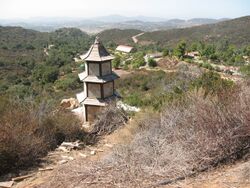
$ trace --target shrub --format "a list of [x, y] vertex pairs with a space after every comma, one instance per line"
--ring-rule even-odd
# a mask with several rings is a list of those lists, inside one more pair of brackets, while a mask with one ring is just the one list
[[132, 62], [132, 67], [134, 68], [138, 68], [145, 65], [144, 54], [142, 53], [138, 53], [140, 52], [136, 53]]
[[166, 47], [163, 51], [163, 56], [165, 57], [170, 55], [170, 50], [167, 48]]
[[250, 65], [244, 65], [246, 66], [241, 66], [240, 71], [241, 72], [245, 75], [248, 76], [250, 76]]
[[67, 74], [72, 73], [72, 69], [70, 64], [67, 64], [65, 65], [61, 67], [60, 66], [60, 71], [64, 73], [62, 74]]
[[80, 83], [79, 80], [76, 75], [67, 75], [66, 77], [56, 81], [55, 84], [56, 88], [64, 91], [77, 89], [78, 88], [80, 87]]
[[174, 50], [174, 56], [178, 57], [179, 58], [183, 58], [185, 54], [186, 50], [186, 42], [184, 41], [180, 41], [177, 45], [175, 49]]
[[211, 94], [218, 94], [223, 93], [226, 89], [226, 91], [230, 90], [233, 86], [233, 82], [229, 80], [222, 79], [219, 74], [215, 72], [209, 71], [210, 72], [203, 73], [199, 78], [192, 82], [192, 86], [195, 88], [203, 88], [205, 92], [205, 96], [206, 96], [210, 93]]
[[157, 65], [156, 61], [152, 58], [149, 58], [148, 61], [148, 66], [151, 67], [156, 67]]
[[22, 98], [28, 97], [34, 94], [34, 92], [31, 87], [24, 85], [20, 84], [18, 85], [14, 85], [10, 86], [6, 92], [7, 94], [18, 97], [24, 99]]
[[206, 62], [201, 64], [202, 67], [207, 69], [212, 70], [214, 69], [212, 65], [209, 63]]
[[98, 139], [102, 136], [107, 135], [113, 132], [123, 126], [128, 120], [128, 118], [126, 112], [121, 109], [117, 108], [114, 103], [110, 103], [105, 109], [100, 112], [98, 116], [93, 125], [93, 128], [88, 136], [88, 138], [87, 142], [92, 144], [97, 142]]
[[119, 68], [120, 64], [121, 64], [121, 60], [120, 56], [116, 56], [112, 62], [112, 66], [116, 69]]
[[75, 140], [84, 137], [84, 133], [80, 128], [80, 124], [74, 116], [68, 112], [62, 111], [52, 111], [49, 106], [44, 103], [37, 107], [33, 102], [28, 102], [12, 101], [7, 98], [1, 97], [0, 112], [1, 117], [0, 122], [1, 126], [0, 127], [0, 175], [1, 175], [15, 169], [20, 169], [28, 167], [36, 163], [40, 157], [45, 156], [48, 151], [56, 147], [60, 143], [65, 140]]
[[37, 65], [33, 71], [32, 76], [33, 79], [42, 83], [43, 84], [52, 83], [56, 81], [58, 77], [59, 73], [59, 71], [57, 67], [44, 65]]

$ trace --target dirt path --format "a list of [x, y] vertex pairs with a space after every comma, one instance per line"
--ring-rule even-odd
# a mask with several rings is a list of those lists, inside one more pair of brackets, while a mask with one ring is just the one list
[[[104, 137], [104, 138], [99, 141], [96, 145], [92, 146], [87, 146], [80, 150], [74, 150], [67, 152], [60, 151], [56, 150], [49, 153], [44, 159], [47, 163], [44, 163], [39, 169], [51, 169], [42, 171], [37, 169], [28, 173], [33, 175], [31, 177], [26, 179], [20, 182], [16, 182], [13, 186], [15, 188], [33, 188], [38, 186], [43, 183], [48, 181], [59, 168], [66, 164], [79, 160], [84, 160], [95, 161], [99, 160], [104, 156], [108, 154], [112, 150], [115, 145], [122, 143], [128, 142], [132, 138], [131, 136], [134, 128], [133, 121], [129, 121], [123, 128], [119, 129], [113, 133]], [[63, 160], [68, 160], [66, 163], [60, 164]]]
[[145, 33], [143, 32], [141, 33], [140, 33], [132, 37], [133, 42], [136, 44], [138, 43], [138, 41], [137, 37], [141, 36]]
[[103, 155], [105, 153], [109, 152], [112, 148], [114, 144], [110, 144], [109, 145], [108, 140], [102, 140], [100, 143], [95, 146], [87, 146], [84, 148], [80, 150], [73, 150], [68, 152], [58, 151], [56, 150], [49, 153], [44, 159], [44, 161], [47, 161], [47, 164], [43, 164], [41, 168], [29, 173], [33, 176], [20, 182], [15, 183], [13, 187], [16, 188], [32, 188], [37, 186], [47, 181], [59, 167], [61, 167], [65, 164], [72, 162], [70, 161], [81, 160], [96, 160], [100, 159]]

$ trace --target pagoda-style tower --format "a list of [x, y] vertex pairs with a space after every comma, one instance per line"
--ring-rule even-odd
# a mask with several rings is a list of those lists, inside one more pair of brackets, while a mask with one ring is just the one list
[[108, 101], [113, 100], [115, 96], [114, 79], [120, 78], [116, 74], [112, 72], [112, 65], [111, 60], [113, 60], [113, 56], [111, 56], [102, 44], [97, 37], [94, 43], [86, 54], [81, 56], [81, 59], [86, 61], [85, 66], [85, 72], [79, 74], [79, 78], [84, 84], [84, 90], [81, 94], [77, 94], [77, 98], [80, 103], [83, 107], [84, 119], [82, 119], [86, 122], [92, 122], [95, 120], [96, 116], [99, 111], [101, 107], [107, 106]]

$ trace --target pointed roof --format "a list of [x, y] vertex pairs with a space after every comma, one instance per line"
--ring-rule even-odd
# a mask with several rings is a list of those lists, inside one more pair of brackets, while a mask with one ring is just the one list
[[80, 56], [81, 59], [87, 61], [93, 61], [97, 62], [106, 61], [114, 59], [115, 58], [111, 55], [109, 53], [102, 44], [99, 40], [99, 39], [97, 36], [94, 43], [90, 48], [89, 51], [84, 55]]

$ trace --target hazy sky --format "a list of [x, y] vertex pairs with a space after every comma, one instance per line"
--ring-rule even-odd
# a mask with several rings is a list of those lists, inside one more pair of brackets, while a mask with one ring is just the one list
[[139, 15], [169, 18], [190, 18], [197, 17], [218, 18], [222, 18], [226, 17], [231, 18], [238, 17], [246, 15], [250, 15], [250, 0], [178, 0], [0, 0], [0, 19], [11, 18], [49, 17], [93, 17], [114, 14], [118, 14], [126, 16], [135, 16]]

